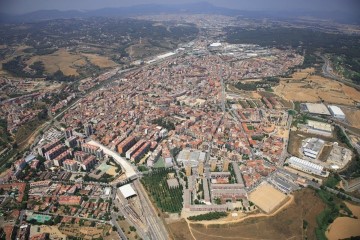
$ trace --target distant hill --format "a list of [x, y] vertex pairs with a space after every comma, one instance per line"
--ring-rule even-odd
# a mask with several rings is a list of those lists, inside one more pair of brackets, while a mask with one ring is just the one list
[[215, 14], [235, 16], [240, 15], [244, 17], [255, 18], [273, 18], [277, 19], [292, 18], [303, 16], [307, 16], [325, 19], [331, 19], [338, 22], [360, 24], [360, 18], [358, 14], [352, 14], [343, 12], [295, 11], [247, 11], [236, 9], [231, 9], [222, 7], [218, 7], [206, 2], [197, 2], [199, 3], [183, 4], [149, 4], [137, 5], [129, 7], [111, 8], [105, 8], [96, 10], [86, 11], [71, 10], [67, 11], [51, 10], [42, 10], [19, 15], [11, 15], [4, 13], [0, 13], [0, 23], [12, 23], [31, 22], [47, 20], [76, 18], [97, 17], [128, 17], [142, 15], [153, 15], [165, 13], [170, 14], [188, 13], [189, 14]]

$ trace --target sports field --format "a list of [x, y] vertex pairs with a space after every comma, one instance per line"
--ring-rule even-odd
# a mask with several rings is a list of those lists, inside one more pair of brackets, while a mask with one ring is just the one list
[[268, 213], [272, 212], [274, 210], [281, 205], [287, 197], [287, 196], [269, 184], [267, 183], [263, 183], [254, 191], [250, 193], [249, 197], [250, 201], [251, 201], [265, 212]]
[[38, 214], [34, 214], [32, 215], [28, 218], [28, 222], [29, 221], [33, 219], [37, 221], [39, 223], [43, 223], [50, 220], [51, 218], [51, 216], [47, 215]]

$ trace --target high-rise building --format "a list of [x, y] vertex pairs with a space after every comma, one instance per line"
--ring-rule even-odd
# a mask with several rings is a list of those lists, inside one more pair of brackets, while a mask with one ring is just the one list
[[198, 174], [201, 176], [203, 176], [204, 172], [204, 163], [203, 162], [199, 162], [198, 167]]
[[186, 164], [185, 166], [185, 170], [186, 176], [191, 176], [191, 173], [192, 169], [190, 164]]
[[71, 127], [67, 128], [65, 131], [65, 135], [67, 139], [73, 136], [73, 132]]
[[86, 136], [89, 136], [93, 134], [93, 132], [92, 125], [90, 123], [86, 123], [84, 126], [84, 131]]
[[229, 165], [229, 160], [228, 159], [224, 159], [223, 162], [223, 171], [226, 172], [228, 171]]
[[210, 167], [210, 169], [212, 172], [216, 170], [216, 160], [211, 160]]

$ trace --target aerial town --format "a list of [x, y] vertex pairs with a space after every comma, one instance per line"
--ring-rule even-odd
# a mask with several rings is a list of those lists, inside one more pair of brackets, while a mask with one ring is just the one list
[[[302, 239], [328, 239], [317, 237], [323, 235], [329, 238], [333, 221], [339, 216], [358, 219], [350, 206], [360, 203], [360, 186], [358, 165], [360, 146], [359, 124], [351, 111], [359, 113], [360, 95], [354, 84], [341, 79], [329, 63], [330, 55], [313, 54], [323, 61], [307, 66], [308, 56], [300, 47], [277, 47], [248, 42], [236, 43], [225, 38], [226, 28], [264, 26], [264, 22], [254, 22], [247, 19], [239, 23], [232, 17], [219, 15], [217, 20], [207, 14], [187, 15], [166, 14], [134, 17], [137, 21], [169, 22], [194, 24], [202, 30], [194, 39], [181, 43], [169, 51], [142, 57], [124, 57], [125, 65], [117, 65], [69, 83], [0, 75], [0, 108], [1, 126], [7, 126], [0, 139], [0, 239], [157, 239], [208, 239], [200, 234], [211, 234], [211, 230], [199, 230], [195, 224], [235, 224], [257, 216], [275, 216], [299, 201], [299, 194], [317, 196], [322, 205], [336, 208], [336, 214], [313, 223], [301, 218]], [[330, 78], [334, 85], [325, 86]], [[144, 39], [140, 38], [138, 45], [143, 44]], [[297, 90], [289, 94], [290, 87]], [[187, 230], [178, 230], [185, 225]]]

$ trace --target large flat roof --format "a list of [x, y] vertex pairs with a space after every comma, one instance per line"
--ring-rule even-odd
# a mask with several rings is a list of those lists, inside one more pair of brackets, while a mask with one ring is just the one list
[[306, 107], [309, 113], [324, 115], [331, 115], [328, 109], [325, 105], [326, 104], [318, 103], [306, 103]]
[[119, 189], [125, 198], [131, 197], [132, 196], [137, 195], [135, 191], [130, 184], [125, 184], [127, 185], [124, 185], [120, 187], [119, 188]]

